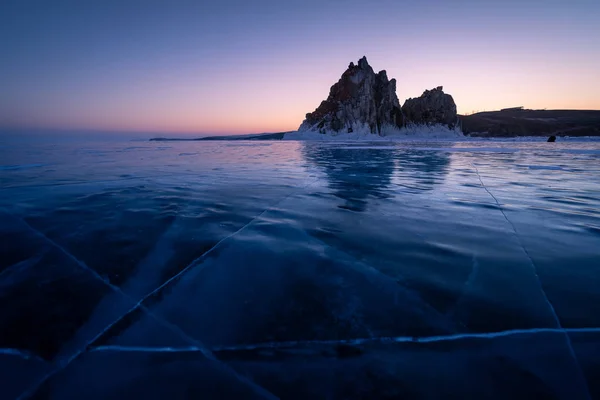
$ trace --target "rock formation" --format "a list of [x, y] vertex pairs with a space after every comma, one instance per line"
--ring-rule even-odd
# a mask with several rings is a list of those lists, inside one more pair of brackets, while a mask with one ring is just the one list
[[394, 130], [403, 126], [404, 122], [402, 113], [396, 93], [396, 83], [395, 79], [388, 80], [385, 69], [376, 74], [367, 61], [365, 56], [358, 61], [358, 65], [351, 63], [338, 82], [331, 87], [328, 98], [322, 102], [314, 112], [306, 114], [306, 118], [299, 128], [299, 131], [316, 131], [322, 133], [329, 133], [338, 132], [343, 133], [350, 132], [373, 133], [380, 134], [384, 131]]
[[441, 86], [431, 90], [425, 90], [422, 96], [415, 98], [411, 98], [406, 101], [402, 107], [402, 112], [405, 118], [407, 124], [424, 125], [432, 125], [439, 124], [447, 126], [451, 129], [455, 127], [458, 121], [456, 105], [451, 95], [443, 93], [443, 88]]

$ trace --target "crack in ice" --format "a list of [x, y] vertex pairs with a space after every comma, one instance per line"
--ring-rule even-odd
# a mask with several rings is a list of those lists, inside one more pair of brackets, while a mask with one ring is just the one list
[[30, 352], [18, 349], [12, 348], [0, 348], [0, 355], [8, 355], [13, 356], [20, 357], [27, 360], [33, 360], [40, 361], [46, 363], [48, 362], [38, 355]]
[[151, 352], [177, 353], [184, 352], [200, 352], [203, 350], [198, 347], [194, 346], [186, 347], [155, 347], [133, 346], [108, 345], [106, 346], [100, 346], [91, 348], [87, 351], [92, 352]]
[[600, 328], [571, 328], [567, 329], [553, 328], [530, 328], [528, 329], [517, 329], [493, 332], [479, 333], [462, 333], [447, 335], [415, 337], [417, 336], [390, 336], [363, 338], [359, 338], [340, 340], [294, 341], [282, 342], [269, 342], [236, 346], [219, 346], [210, 348], [213, 352], [226, 351], [253, 350], [286, 348], [291, 347], [318, 345], [358, 345], [372, 343], [428, 343], [457, 341], [469, 339], [490, 339], [526, 334], [553, 333], [567, 334], [570, 333], [600, 333]]
[[454, 305], [445, 315], [452, 318], [460, 308], [468, 294], [470, 289], [473, 285], [479, 271], [479, 263], [475, 254], [474, 254], [472, 258], [472, 268], [470, 273], [466, 280], [462, 290], [459, 296]]
[[40, 253], [27, 259], [23, 260], [11, 265], [3, 270], [0, 274], [0, 281], [4, 278], [5, 275], [10, 275], [20, 270], [24, 270], [40, 261], [43, 257], [46, 252], [42, 250]]
[[569, 333], [600, 333], [600, 328], [571, 328], [567, 329], [549, 328], [530, 328], [528, 329], [517, 329], [494, 332], [478, 333], [462, 333], [449, 335], [429, 336], [418, 337], [412, 336], [389, 336], [335, 340], [320, 340], [276, 342], [269, 342], [236, 346], [218, 346], [210, 348], [214, 352], [227, 351], [274, 349], [303, 346], [318, 345], [358, 345], [372, 343], [428, 343], [457, 341], [469, 339], [491, 339], [525, 334], [556, 333], [564, 334]]
[[[319, 346], [344, 345], [359, 345], [373, 343], [391, 344], [398, 343], [416, 343], [414, 344], [458, 341], [472, 339], [483, 339], [483, 340], [522, 335], [550, 333], [560, 334], [579, 333], [600, 333], [600, 327], [591, 327], [589, 328], [538, 328], [516, 329], [492, 332], [476, 333], [464, 333], [418, 337], [414, 336], [387, 336], [331, 340], [320, 340], [268, 342], [240, 345], [234, 345], [214, 346], [209, 349], [213, 352], [258, 350], [269, 349], [281, 349], [315, 345]], [[187, 347], [153, 347], [107, 345], [90, 348], [89, 352], [202, 352], [201, 348], [193, 346]]]
[[[550, 301], [544, 289], [541, 281], [537, 272], [537, 268], [533, 259], [526, 248], [515, 226], [506, 215], [503, 208], [498, 200], [485, 185], [477, 168], [472, 162], [471, 165], [474, 169], [481, 185], [485, 190], [494, 200], [504, 218], [512, 228], [513, 232], [518, 243], [527, 257], [531, 265], [539, 286], [541, 292], [549, 308], [557, 326], [564, 331], [554, 307]], [[565, 333], [566, 344], [572, 357], [573, 358], [581, 376], [584, 376], [581, 366], [573, 348], [569, 335]], [[588, 398], [591, 398], [588, 387], [586, 387]], [[585, 378], [582, 381], [587, 382]]]
[[504, 218], [509, 224], [511, 226], [516, 239], [517, 239], [519, 245], [522, 249], [527, 257], [533, 269], [533, 271], [545, 300], [550, 309], [554, 319], [558, 327], [562, 328], [559, 318], [553, 306], [543, 288], [543, 286], [537, 273], [537, 268], [531, 256], [525, 247], [522, 241], [520, 236], [517, 231], [515, 225], [509, 220], [502, 207], [500, 203], [497, 199], [484, 184], [477, 168], [473, 163], [472, 165], [475, 170], [481, 185], [486, 191], [494, 200]]

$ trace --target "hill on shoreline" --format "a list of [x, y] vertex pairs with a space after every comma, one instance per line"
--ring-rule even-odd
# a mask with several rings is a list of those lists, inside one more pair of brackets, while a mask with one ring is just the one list
[[508, 137], [531, 136], [600, 136], [600, 110], [533, 110], [516, 108], [487, 112], [482, 112], [470, 115], [459, 115], [459, 120], [464, 134], [473, 137]]

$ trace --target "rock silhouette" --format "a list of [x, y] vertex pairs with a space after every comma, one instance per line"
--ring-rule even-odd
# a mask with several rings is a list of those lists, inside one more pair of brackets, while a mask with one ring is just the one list
[[396, 79], [389, 80], [385, 70], [375, 73], [365, 57], [359, 60], [357, 65], [350, 63], [338, 82], [331, 87], [329, 95], [314, 112], [306, 114], [306, 118], [299, 128], [299, 131], [316, 131], [322, 133], [347, 133], [351, 132], [380, 134], [384, 131], [397, 129], [403, 126], [404, 120], [396, 92]]
[[337, 83], [331, 86], [328, 97], [312, 112], [307, 114], [298, 131], [303, 132], [318, 132], [324, 134], [356, 133], [363, 134], [385, 134], [397, 131], [407, 126], [432, 125], [443, 125], [451, 129], [455, 128], [458, 122], [456, 105], [452, 97], [444, 92], [441, 86], [431, 90], [426, 90], [421, 97], [408, 99], [401, 108], [396, 92], [396, 79], [388, 79], [385, 69], [376, 74], [364, 56], [355, 65], [352, 61]]
[[434, 125], [438, 124], [448, 126], [451, 130], [455, 127], [458, 121], [456, 105], [451, 95], [447, 94], [443, 92], [443, 86], [430, 90], [426, 90], [419, 98], [411, 98], [407, 100], [402, 107], [402, 111], [406, 119], [406, 122], [417, 125]]

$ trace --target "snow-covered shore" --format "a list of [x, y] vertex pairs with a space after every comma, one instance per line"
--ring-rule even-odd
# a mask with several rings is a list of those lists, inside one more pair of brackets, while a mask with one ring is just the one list
[[371, 141], [388, 141], [424, 139], [439, 140], [462, 140], [466, 138], [459, 129], [450, 129], [446, 126], [438, 125], [430, 126], [422, 125], [420, 126], [415, 126], [398, 129], [389, 129], [385, 131], [380, 135], [371, 133], [367, 130], [361, 130], [357, 132], [348, 133], [344, 132], [337, 133], [335, 132], [321, 133], [314, 131], [301, 131], [286, 133], [282, 140], [300, 140], [333, 141], [362, 140]]
[[[506, 142], [546, 142], [548, 138], [544, 136], [495, 137], [474, 137], [466, 136], [458, 129], [450, 129], [444, 126], [437, 125], [433, 126], [425, 126], [423, 125], [388, 131], [380, 135], [369, 133], [364, 131], [360, 132], [346, 133], [327, 133], [323, 134], [315, 131], [299, 131], [286, 133], [282, 140], [317, 141], [422, 141], [430, 140], [435, 141], [483, 141]], [[557, 136], [556, 142], [575, 142], [600, 141], [600, 136], [573, 137], [565, 136]]]

